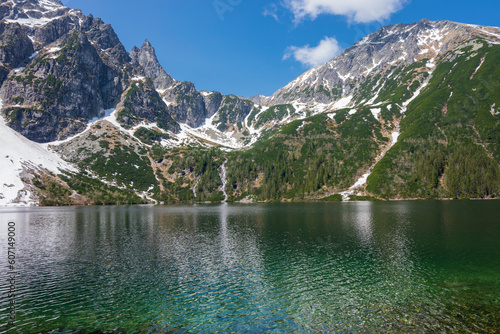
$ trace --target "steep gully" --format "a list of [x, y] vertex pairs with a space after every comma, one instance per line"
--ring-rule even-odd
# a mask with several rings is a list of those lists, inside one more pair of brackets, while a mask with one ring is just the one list
[[[225, 167], [226, 162], [227, 164], [227, 158], [222, 165], [220, 167], [219, 177], [220, 177], [222, 184], [221, 188], [219, 189], [223, 192], [224, 196], [224, 201], [223, 199], [222, 203], [226, 203], [228, 199], [228, 196], [226, 191], [227, 179], [227, 171]], [[196, 182], [193, 187], [192, 189], [195, 199], [197, 196], [196, 190], [201, 180], [201, 176]]]
[[[354, 185], [351, 186], [348, 190], [341, 192], [342, 198], [345, 201], [349, 200], [349, 196], [355, 194], [355, 191], [366, 185], [367, 180], [376, 165], [397, 142], [400, 134], [399, 126], [399, 122], [397, 122], [395, 131], [392, 134], [392, 141], [390, 145], [385, 149], [382, 152], [375, 161], [373, 165], [369, 168], [368, 172], [359, 178]], [[413, 96], [402, 104], [402, 108], [401, 112], [403, 119], [406, 115], [406, 112], [409, 104], [420, 95], [423, 90], [429, 83], [432, 77], [434, 70], [433, 68], [430, 69], [428, 78], [425, 81], [415, 92]]]

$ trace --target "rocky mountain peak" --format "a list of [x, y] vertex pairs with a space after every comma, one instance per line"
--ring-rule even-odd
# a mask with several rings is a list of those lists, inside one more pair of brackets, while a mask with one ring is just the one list
[[146, 40], [144, 41], [142, 47], [141, 45], [141, 49], [146, 50], [146, 49], [151, 50], [149, 51], [155, 54], [155, 51], [148, 39], [144, 39]]
[[265, 103], [265, 102], [268, 97], [267, 97], [263, 95], [259, 94], [260, 95], [254, 95], [247, 98], [245, 99], [249, 100], [258, 105]]
[[64, 6], [61, 1], [57, 0], [1, 0], [0, 3], [7, 3], [9, 2], [17, 6], [28, 6], [51, 7], [55, 6], [62, 7]]
[[40, 6], [44, 6], [48, 7], [55, 6], [63, 7], [64, 6], [62, 2], [59, 0], [31, 0], [31, 2], [39, 3], [37, 4]]
[[[338, 101], [355, 94], [354, 87], [364, 82], [367, 78], [386, 73], [389, 68], [407, 66], [424, 59], [428, 59], [429, 71], [433, 68], [434, 61], [441, 55], [460, 46], [464, 42], [474, 37], [482, 38], [497, 44], [500, 40], [500, 33], [499, 28], [469, 25], [447, 21], [431, 21], [425, 19], [411, 24], [399, 24], [386, 26], [368, 35], [344, 51], [326, 64], [316, 67], [306, 72], [264, 101], [268, 106], [296, 101], [304, 103], [310, 102], [327, 103]], [[315, 91], [329, 91], [332, 89], [341, 92], [332, 98], [329, 94], [311, 94]]]
[[66, 7], [58, 0], [5, 0], [0, 2], [0, 5], [11, 8], [11, 12], [8, 19], [26, 19], [30, 18], [35, 19], [39, 19], [44, 16], [49, 17], [62, 14], [61, 13], [70, 10]]
[[162, 91], [172, 86], [176, 81], [163, 69], [158, 60], [154, 49], [150, 42], [146, 39], [142, 45], [140, 49], [135, 46], [131, 49], [130, 55], [132, 62], [142, 67], [137, 75], [148, 77], [152, 79], [155, 87], [157, 90]]
[[22, 26], [26, 33], [35, 43], [35, 49], [38, 50], [41, 46], [54, 41], [66, 33], [73, 28], [79, 25], [80, 21], [85, 17], [79, 10], [74, 10], [64, 6], [59, 0], [11, 0], [0, 2], [0, 19], [7, 23], [16, 23]]

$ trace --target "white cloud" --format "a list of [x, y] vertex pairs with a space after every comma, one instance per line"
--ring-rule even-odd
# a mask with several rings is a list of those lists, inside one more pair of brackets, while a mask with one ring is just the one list
[[321, 14], [331, 14], [345, 16], [351, 21], [358, 23], [367, 23], [375, 21], [381, 21], [387, 19], [394, 13], [401, 9], [408, 0], [284, 0], [285, 6], [293, 12], [296, 23], [308, 18], [314, 19]]
[[305, 65], [309, 67], [315, 67], [323, 64], [327, 62], [337, 55], [341, 50], [338, 41], [334, 38], [326, 37], [315, 47], [311, 47], [308, 45], [301, 47], [291, 46], [286, 49], [283, 59], [287, 59], [291, 57]]
[[263, 16], [268, 16], [272, 17], [278, 22], [279, 22], [279, 18], [277, 13], [278, 11], [278, 9], [276, 5], [274, 4], [272, 4], [265, 7], [264, 8], [263, 12]]

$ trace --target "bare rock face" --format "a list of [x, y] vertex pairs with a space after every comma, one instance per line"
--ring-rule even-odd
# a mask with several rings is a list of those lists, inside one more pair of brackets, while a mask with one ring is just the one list
[[260, 105], [265, 103], [267, 97], [263, 95], [255, 95], [247, 98], [249, 100], [256, 104]]
[[4, 0], [0, 2], [0, 20], [4, 19], [4, 18], [8, 17], [11, 12], [12, 8], [12, 3], [8, 1]]
[[36, 51], [44, 46], [55, 41], [71, 30], [79, 26], [79, 21], [85, 17], [79, 10], [72, 10], [66, 7], [58, 0], [11, 0], [3, 2], [0, 6], [0, 12], [7, 23], [19, 23], [27, 34], [32, 38]]
[[205, 115], [207, 118], [212, 117], [219, 109], [221, 105], [222, 101], [224, 97], [221, 93], [217, 92], [212, 92], [204, 94], [203, 95], [206, 111]]
[[163, 98], [168, 101], [174, 101], [168, 107], [169, 112], [171, 113], [173, 118], [182, 123], [185, 123], [191, 127], [198, 127], [204, 123], [207, 113], [203, 96], [196, 90], [194, 84], [190, 82], [178, 82], [170, 89], [164, 92]]
[[124, 127], [129, 128], [139, 125], [141, 122], [152, 123], [157, 123], [158, 127], [170, 132], [178, 133], [180, 129], [179, 125], [170, 115], [165, 104], [162, 100], [155, 88], [152, 80], [148, 78], [143, 81], [133, 82], [123, 95], [122, 100], [117, 107], [117, 119]]
[[0, 90], [0, 94], [4, 104], [4, 111], [9, 120], [9, 126], [30, 139], [40, 142], [45, 142], [63, 138], [83, 130], [87, 121], [91, 118], [103, 113], [105, 109], [112, 107], [120, 90], [115, 79], [112, 69], [105, 65], [93, 46], [82, 31], [76, 30], [58, 40], [55, 46], [43, 49], [27, 66], [7, 79]]
[[84, 31], [88, 39], [93, 45], [105, 64], [113, 68], [117, 72], [122, 71], [124, 64], [128, 64], [131, 60], [131, 58], [111, 26], [111, 25], [105, 23], [99, 18], [95, 18], [91, 15], [84, 18], [80, 28]]
[[243, 122], [248, 114], [252, 111], [254, 105], [251, 101], [242, 99], [233, 95], [229, 95], [224, 97], [218, 112], [217, 118], [213, 123], [218, 124], [217, 128], [221, 131], [225, 131], [229, 126], [231, 124], [236, 124], [239, 122]]
[[37, 49], [43, 48], [44, 46], [52, 43], [71, 31], [75, 23], [75, 17], [67, 15], [52, 20], [45, 25], [38, 29], [34, 30], [34, 38], [36, 45]]
[[162, 91], [172, 86], [176, 82], [163, 68], [158, 61], [155, 51], [147, 39], [143, 44], [140, 49], [135, 47], [131, 50], [130, 55], [133, 63], [139, 68], [137, 74], [147, 77], [152, 79], [156, 89]]
[[30, 56], [34, 53], [33, 44], [20, 25], [15, 23], [9, 24], [0, 21], [0, 85], [4, 82], [10, 70], [16, 68], [26, 65], [29, 61]]
[[3, 22], [0, 22], [0, 62], [4, 65], [10, 68], [15, 68], [26, 64], [29, 60], [29, 58], [34, 52], [33, 44], [20, 25], [15, 23], [11, 24], [7, 24]]

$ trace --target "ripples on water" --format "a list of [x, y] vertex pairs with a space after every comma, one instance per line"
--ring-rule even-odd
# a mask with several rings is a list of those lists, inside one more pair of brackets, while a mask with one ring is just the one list
[[[15, 327], [10, 328], [0, 321], [0, 332], [17, 333], [61, 332], [68, 333], [167, 333], [288, 332], [292, 333], [355, 332], [486, 332], [500, 329], [500, 225], [497, 202], [432, 202], [303, 204], [194, 206], [3, 209], [0, 213], [2, 227], [0, 242], [6, 244], [6, 221], [15, 221], [17, 230], [17, 317]], [[2, 298], [0, 309], [6, 319], [8, 301]], [[2, 249], [1, 267], [6, 268], [6, 246]], [[5, 296], [7, 285], [2, 280], [0, 292]]]

